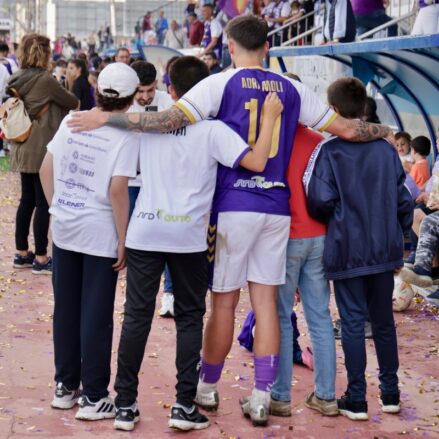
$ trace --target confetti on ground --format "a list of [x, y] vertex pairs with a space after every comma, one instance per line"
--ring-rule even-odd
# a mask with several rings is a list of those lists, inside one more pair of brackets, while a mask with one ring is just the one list
[[[378, 404], [378, 370], [372, 342], [366, 343], [368, 358], [367, 374], [369, 398], [369, 423], [354, 423], [343, 417], [328, 419], [305, 407], [304, 399], [313, 389], [313, 373], [302, 367], [295, 367], [291, 390], [293, 416], [289, 418], [273, 418], [267, 428], [255, 429], [242, 415], [238, 399], [251, 393], [254, 369], [253, 355], [239, 347], [235, 341], [226, 361], [219, 389], [220, 406], [217, 413], [206, 413], [212, 422], [209, 429], [184, 435], [189, 439], [215, 439], [223, 437], [230, 439], [247, 439], [307, 437], [337, 439], [342, 437], [347, 439], [370, 438], [372, 433], [379, 439], [391, 439], [399, 437], [439, 437], [439, 310], [429, 305], [422, 297], [418, 297], [406, 312], [395, 314], [400, 352], [400, 371], [402, 410], [397, 416], [383, 414]], [[75, 410], [59, 411], [49, 408], [54, 389], [53, 376], [53, 345], [52, 341], [53, 297], [50, 279], [44, 276], [34, 276], [27, 270], [13, 270], [11, 264], [14, 251], [14, 220], [19, 198], [19, 180], [16, 175], [0, 171], [0, 429], [0, 437], [9, 437], [2, 432], [13, 431], [11, 439], [28, 437], [88, 439], [105, 438], [126, 439], [126, 434], [114, 432], [111, 420], [99, 421], [91, 425], [74, 420]], [[178, 434], [167, 428], [171, 407], [175, 400], [175, 322], [171, 319], [162, 319], [155, 315], [141, 371], [138, 400], [141, 418], [130, 438], [156, 438], [177, 437]], [[117, 367], [117, 353], [125, 297], [126, 277], [124, 272], [119, 279], [115, 308], [112, 368], [114, 377]], [[341, 345], [337, 341], [337, 395], [342, 395], [346, 385], [346, 376]], [[243, 289], [235, 323], [235, 337], [239, 333], [250, 306], [248, 292]], [[302, 347], [311, 346], [301, 304], [297, 308], [299, 329], [302, 335], [299, 340]], [[334, 302], [331, 297], [332, 319], [338, 318]], [[114, 397], [112, 380], [110, 390]]]

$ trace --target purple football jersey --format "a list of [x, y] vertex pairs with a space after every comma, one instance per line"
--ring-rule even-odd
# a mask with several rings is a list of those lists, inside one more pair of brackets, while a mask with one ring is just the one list
[[268, 92], [276, 92], [284, 106], [284, 110], [276, 123], [273, 135], [270, 155], [265, 170], [259, 174], [240, 167], [233, 169], [219, 165], [217, 176], [217, 185], [212, 208], [213, 212], [230, 211], [248, 211], [284, 215], [290, 215], [289, 200], [290, 195], [286, 174], [291, 154], [300, 111], [301, 101], [299, 94], [289, 79], [275, 73], [263, 69], [256, 68], [252, 69], [242, 69], [230, 78], [225, 86], [217, 119], [221, 120], [241, 136], [250, 146], [254, 145], [258, 137], [260, 128], [262, 107]]
[[[212, 40], [212, 32], [211, 28], [212, 22], [206, 21], [204, 23], [204, 31], [203, 38], [201, 43], [201, 47], [204, 48], [208, 47]], [[222, 48], [222, 40], [220, 36], [217, 43], [213, 49], [217, 57], [217, 59], [221, 60]]]

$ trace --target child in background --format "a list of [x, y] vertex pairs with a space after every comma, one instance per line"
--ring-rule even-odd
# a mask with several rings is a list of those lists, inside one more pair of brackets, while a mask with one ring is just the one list
[[[365, 373], [367, 360], [364, 338], [364, 324], [369, 315], [372, 325], [372, 333], [379, 365], [380, 403], [385, 413], [398, 413], [400, 409], [400, 399], [397, 373], [399, 365], [396, 333], [392, 308], [392, 297], [394, 286], [394, 271], [403, 266], [403, 231], [410, 229], [413, 219], [413, 203], [409, 192], [405, 185], [405, 175], [395, 149], [383, 139], [361, 144], [346, 142], [335, 136], [319, 144], [313, 154], [303, 177], [308, 197], [308, 209], [311, 216], [328, 225], [323, 258], [326, 279], [333, 280], [336, 301], [342, 324], [342, 346], [344, 351], [348, 382], [346, 393], [337, 401], [340, 414], [354, 420], [368, 420]], [[343, 78], [334, 82], [328, 89], [328, 103], [343, 117], [355, 119], [362, 116], [366, 97], [366, 90], [362, 82], [355, 78]], [[372, 198], [368, 195], [374, 187], [376, 195]], [[380, 161], [375, 159], [380, 154]]]
[[420, 190], [423, 190], [426, 184], [430, 177], [430, 171], [429, 164], [426, 158], [430, 153], [431, 145], [430, 141], [427, 137], [423, 136], [418, 136], [412, 140], [411, 149], [411, 155], [414, 162], [412, 166], [409, 174], [413, 179]]
[[401, 161], [406, 172], [410, 172], [412, 164], [414, 161], [411, 155], [411, 142], [412, 140], [410, 134], [406, 132], [399, 132], [395, 134], [396, 148]]

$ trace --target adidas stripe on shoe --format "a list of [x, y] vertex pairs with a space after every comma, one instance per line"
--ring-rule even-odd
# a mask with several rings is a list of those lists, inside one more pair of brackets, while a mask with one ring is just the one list
[[87, 396], [84, 395], [79, 398], [78, 404], [80, 408], [76, 414], [75, 418], [79, 420], [97, 420], [114, 418], [116, 414], [115, 406], [113, 400], [109, 397], [105, 397], [94, 403], [90, 401]]

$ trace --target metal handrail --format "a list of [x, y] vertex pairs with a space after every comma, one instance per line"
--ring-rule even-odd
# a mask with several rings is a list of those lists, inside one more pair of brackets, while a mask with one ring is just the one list
[[285, 46], [290, 45], [298, 41], [307, 36], [319, 32], [317, 31], [321, 31], [323, 29], [323, 25], [318, 25], [320, 26], [317, 26], [294, 37], [289, 40], [285, 41], [286, 42], [281, 43], [281, 46]]
[[416, 10], [411, 12], [407, 13], [397, 18], [395, 18], [371, 30], [364, 33], [357, 37], [358, 40], [362, 40], [374, 35], [375, 34], [381, 31], [385, 30], [394, 25], [400, 23], [400, 22], [412, 17], [416, 14]]
[[307, 19], [311, 17], [311, 16], [315, 14], [315, 11], [312, 11], [297, 19], [288, 21], [288, 20], [280, 27], [271, 31], [268, 33], [268, 37], [272, 36], [281, 31], [292, 26], [292, 25], [296, 24], [305, 19]]

